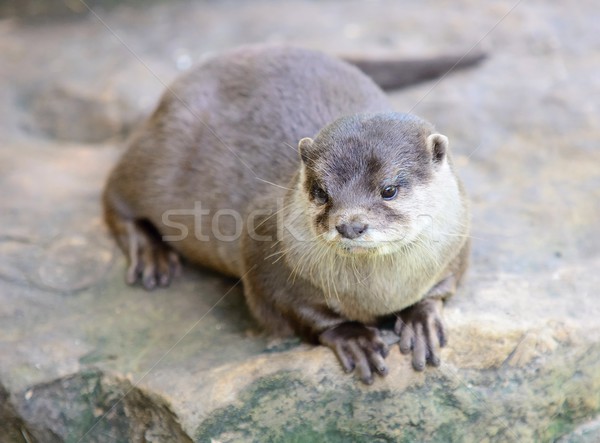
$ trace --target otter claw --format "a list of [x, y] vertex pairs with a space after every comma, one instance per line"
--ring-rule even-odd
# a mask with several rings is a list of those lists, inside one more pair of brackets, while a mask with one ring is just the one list
[[404, 354], [408, 354], [412, 349], [412, 364], [414, 369], [418, 371], [423, 371], [426, 365], [436, 366], [440, 366], [439, 348], [446, 346], [446, 338], [443, 323], [441, 317], [442, 301], [437, 299], [425, 299], [397, 314], [397, 319], [394, 330], [400, 338], [399, 345], [400, 351]]
[[388, 353], [388, 348], [382, 340], [378, 329], [372, 327], [368, 327], [358, 322], [346, 322], [325, 331], [319, 337], [321, 343], [329, 347], [333, 350], [346, 373], [352, 372], [356, 369], [359, 377], [364, 384], [372, 384], [374, 380], [373, 371], [382, 376], [387, 375], [388, 371], [384, 360]]

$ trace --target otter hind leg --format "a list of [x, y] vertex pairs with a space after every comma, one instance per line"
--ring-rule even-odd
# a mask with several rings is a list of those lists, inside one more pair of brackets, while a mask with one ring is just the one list
[[167, 287], [173, 278], [180, 274], [181, 267], [178, 254], [163, 241], [159, 232], [149, 221], [142, 219], [130, 219], [119, 214], [116, 209], [109, 204], [105, 204], [105, 218], [120, 247], [128, 258], [128, 267], [126, 273], [126, 282], [131, 285], [140, 282], [145, 289], [151, 290], [158, 286]]

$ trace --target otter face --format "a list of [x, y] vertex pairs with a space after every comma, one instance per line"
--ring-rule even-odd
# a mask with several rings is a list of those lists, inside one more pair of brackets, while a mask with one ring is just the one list
[[344, 117], [323, 129], [314, 139], [305, 138], [300, 141], [299, 148], [302, 161], [301, 184], [310, 225], [315, 236], [348, 253], [388, 253], [412, 242], [438, 218], [440, 202], [440, 186], [456, 186], [448, 161], [448, 140], [444, 135], [434, 133], [430, 124], [416, 117], [402, 114], [391, 113]]

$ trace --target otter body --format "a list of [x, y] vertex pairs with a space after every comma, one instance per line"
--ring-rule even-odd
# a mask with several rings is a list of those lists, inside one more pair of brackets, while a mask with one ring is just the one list
[[385, 376], [386, 349], [375, 326], [383, 316], [396, 315], [401, 351], [413, 351], [413, 365], [421, 370], [426, 362], [438, 364], [436, 340], [443, 347], [445, 340], [440, 314], [442, 300], [453, 293], [465, 269], [468, 250], [468, 205], [461, 185], [453, 170], [447, 139], [418, 117], [393, 112], [384, 92], [355, 66], [317, 52], [295, 48], [255, 46], [232, 51], [211, 59], [183, 76], [165, 93], [156, 111], [131, 138], [129, 148], [110, 176], [104, 195], [106, 220], [129, 259], [128, 283], [139, 281], [147, 288], [168, 284], [177, 269], [179, 255], [195, 263], [242, 279], [247, 302], [254, 316], [266, 328], [278, 334], [295, 333], [312, 342], [320, 342], [332, 348], [347, 371], [356, 367], [363, 382], [373, 381], [373, 371]]

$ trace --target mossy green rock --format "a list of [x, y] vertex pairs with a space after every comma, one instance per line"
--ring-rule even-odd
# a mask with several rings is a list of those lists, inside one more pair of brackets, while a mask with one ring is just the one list
[[41, 442], [52, 441], [77, 442], [82, 441], [107, 442], [163, 442], [168, 443], [191, 442], [177, 422], [173, 414], [161, 399], [145, 394], [126, 381], [105, 375], [98, 371], [84, 371], [77, 374], [39, 385], [29, 389], [22, 396], [23, 400], [19, 404], [19, 412], [24, 421], [35, 425], [37, 437]]
[[420, 385], [397, 390], [375, 386], [364, 389], [324, 377], [316, 383], [297, 374], [283, 371], [257, 381], [241, 392], [235, 404], [215, 410], [203, 422], [195, 434], [197, 441], [337, 442], [353, 441], [360, 442], [410, 442], [420, 440], [436, 442], [459, 441], [471, 442], [492, 441], [549, 441], [574, 429], [575, 424], [600, 413], [600, 345], [596, 344], [580, 354], [566, 349], [557, 350], [552, 357], [519, 369], [504, 367], [495, 371], [461, 370], [447, 366], [428, 374]]

